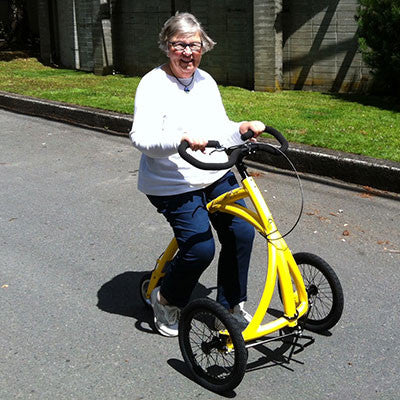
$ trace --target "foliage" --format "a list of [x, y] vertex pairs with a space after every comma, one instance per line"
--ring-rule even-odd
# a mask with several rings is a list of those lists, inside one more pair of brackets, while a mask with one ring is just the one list
[[1, 44], [2, 49], [29, 49], [38, 47], [38, 38], [30, 31], [27, 9], [27, 0], [8, 0], [8, 13], [7, 18], [3, 21], [0, 20], [0, 36], [3, 40]]
[[358, 11], [359, 39], [360, 47], [364, 60], [370, 67], [376, 79], [376, 89], [381, 89], [378, 91], [393, 94], [400, 97], [400, 0], [359, 0], [360, 4]]

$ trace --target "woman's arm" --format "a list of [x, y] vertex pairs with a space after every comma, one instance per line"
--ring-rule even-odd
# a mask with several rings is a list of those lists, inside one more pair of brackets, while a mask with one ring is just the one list
[[130, 134], [131, 139], [134, 146], [143, 153], [152, 158], [165, 158], [177, 152], [177, 148], [182, 139], [182, 132], [174, 131], [168, 129], [167, 115], [163, 106], [163, 101], [160, 97], [160, 87], [157, 87], [157, 77], [150, 73], [142, 79], [137, 89], [135, 99], [135, 108], [132, 128]]

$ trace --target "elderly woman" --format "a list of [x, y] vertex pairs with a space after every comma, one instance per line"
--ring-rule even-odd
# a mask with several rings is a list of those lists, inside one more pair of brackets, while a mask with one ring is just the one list
[[197, 158], [211, 162], [226, 162], [226, 154], [219, 152], [209, 153], [205, 147], [208, 140], [218, 140], [225, 146], [241, 143], [241, 135], [251, 129], [257, 137], [266, 127], [259, 121], [232, 122], [227, 117], [216, 82], [209, 74], [198, 68], [203, 54], [212, 49], [215, 44], [203, 29], [197, 19], [189, 13], [179, 13], [167, 20], [160, 33], [160, 48], [167, 54], [168, 62], [152, 70], [143, 77], [137, 89], [135, 100], [134, 121], [130, 135], [134, 146], [142, 152], [139, 173], [138, 189], [145, 193], [158, 212], [163, 214], [173, 229], [179, 248], [160, 287], [153, 291], [151, 297], [156, 328], [164, 336], [177, 336], [180, 309], [188, 303], [191, 294], [202, 273], [214, 258], [215, 247], [210, 222], [217, 232], [221, 247], [218, 264], [217, 301], [227, 308], [239, 322], [249, 321], [250, 316], [242, 308], [247, 295], [247, 278], [254, 231], [248, 223], [236, 217], [222, 213], [208, 214], [206, 204], [221, 194], [239, 186], [231, 171], [203, 171], [192, 166], [182, 159], [177, 152], [178, 145], [184, 140], [188, 141], [191, 150]]

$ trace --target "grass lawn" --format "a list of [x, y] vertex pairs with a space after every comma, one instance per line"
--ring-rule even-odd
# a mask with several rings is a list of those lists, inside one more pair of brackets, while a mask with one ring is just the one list
[[[222, 97], [229, 117], [235, 121], [254, 119], [258, 119], [280, 130], [290, 141], [396, 161], [400, 163], [400, 100], [386, 99], [368, 96], [331, 94], [301, 91], [285, 91], [273, 93], [255, 92], [235, 87], [220, 87]], [[141, 78], [135, 77], [127, 77], [122, 75], [96, 76], [91, 73], [46, 67], [35, 58], [29, 57], [16, 57], [6, 53], [0, 53], [0, 90], [42, 98], [132, 114], [135, 91]]]

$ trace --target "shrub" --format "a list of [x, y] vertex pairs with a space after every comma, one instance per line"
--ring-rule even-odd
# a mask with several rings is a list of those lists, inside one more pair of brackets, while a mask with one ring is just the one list
[[360, 5], [358, 10], [359, 42], [364, 61], [371, 69], [371, 71], [375, 77], [375, 88], [382, 92], [393, 94], [400, 97], [400, 0], [359, 0]]

